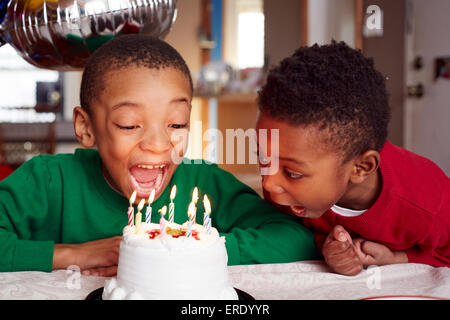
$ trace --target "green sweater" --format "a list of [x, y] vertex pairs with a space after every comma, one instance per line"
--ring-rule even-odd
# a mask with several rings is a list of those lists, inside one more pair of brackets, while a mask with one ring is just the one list
[[[101, 171], [101, 160], [97, 150], [89, 149], [77, 149], [75, 154], [45, 155], [37, 156], [24, 164], [8, 177], [0, 183], [0, 271], [18, 271], [27, 270], [52, 271], [54, 243], [74, 244], [121, 235], [123, 228], [128, 222], [127, 209], [129, 205], [128, 200], [110, 187]], [[168, 186], [153, 204], [152, 222], [159, 222], [160, 216], [157, 210], [170, 202], [169, 197], [170, 187], [175, 184], [177, 188], [175, 203], [175, 222], [182, 223], [187, 220], [187, 210], [194, 186], [199, 187], [200, 199], [207, 193], [212, 205], [211, 222], [226, 239], [229, 265], [241, 264], [278, 263], [312, 259], [317, 258], [312, 234], [294, 218], [281, 213], [274, 207], [262, 199], [250, 188], [240, 182], [231, 174], [212, 164], [202, 161], [201, 164], [180, 164], [174, 174]], [[203, 223], [203, 204], [199, 200], [196, 218], [196, 223]], [[145, 220], [145, 207], [142, 212]]]

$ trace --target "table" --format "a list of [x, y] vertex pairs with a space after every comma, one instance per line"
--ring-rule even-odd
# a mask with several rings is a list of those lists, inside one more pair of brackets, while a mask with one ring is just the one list
[[[377, 267], [373, 266], [352, 277], [331, 273], [323, 261], [303, 261], [291, 263], [233, 266], [228, 267], [231, 280], [233, 286], [244, 291], [253, 296], [256, 300], [341, 299], [359, 299], [384, 296], [423, 296], [450, 299], [450, 268], [443, 267], [437, 268], [421, 264], [402, 264]], [[102, 286], [107, 278], [82, 275], [75, 270], [58, 270], [50, 273], [38, 272], [14, 272], [0, 273], [0, 299], [63, 299], [70, 300], [85, 299], [90, 292]]]

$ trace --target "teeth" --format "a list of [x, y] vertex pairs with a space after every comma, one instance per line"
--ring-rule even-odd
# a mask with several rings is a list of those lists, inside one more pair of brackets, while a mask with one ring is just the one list
[[156, 188], [159, 188], [161, 184], [163, 175], [161, 174], [163, 173], [159, 173], [156, 180], [155, 184]]
[[162, 165], [138, 165], [139, 168], [152, 169], [156, 169], [154, 168], [159, 169], [157, 168], [161, 169], [165, 167], [165, 164], [160, 164]]
[[291, 210], [298, 214], [299, 214], [303, 212], [304, 212], [305, 209], [304, 208], [300, 209], [299, 209], [294, 206], [290, 206]]

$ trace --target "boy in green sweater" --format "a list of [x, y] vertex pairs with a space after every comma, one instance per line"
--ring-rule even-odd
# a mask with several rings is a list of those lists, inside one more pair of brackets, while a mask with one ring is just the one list
[[[77, 149], [75, 154], [43, 155], [33, 158], [0, 183], [0, 271], [42, 270], [49, 271], [76, 265], [86, 274], [111, 276], [116, 273], [122, 229], [128, 222], [127, 210], [129, 198], [133, 191], [137, 190], [137, 202], [148, 198], [152, 190], [156, 189], [156, 199], [152, 206], [156, 210], [169, 203], [170, 186], [176, 185], [178, 190], [175, 200], [175, 223], [184, 223], [187, 219], [187, 208], [191, 198], [193, 188], [197, 186], [201, 194], [207, 194], [212, 204], [212, 223], [225, 238], [229, 264], [281, 263], [317, 258], [311, 233], [294, 218], [280, 214], [275, 207], [261, 199], [254, 191], [215, 165], [204, 162], [196, 164], [185, 159], [177, 166], [186, 149], [193, 88], [189, 69], [176, 50], [163, 41], [141, 35], [128, 35], [115, 38], [97, 50], [90, 58], [83, 74], [80, 93], [81, 106], [74, 109], [74, 126], [77, 139], [87, 149]], [[204, 209], [199, 205], [196, 223], [202, 223]], [[159, 214], [152, 214], [152, 222], [158, 222]]]

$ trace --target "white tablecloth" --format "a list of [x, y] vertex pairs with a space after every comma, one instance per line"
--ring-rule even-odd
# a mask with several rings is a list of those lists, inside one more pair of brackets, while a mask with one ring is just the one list
[[[352, 277], [344, 276], [332, 273], [322, 261], [305, 261], [293, 263], [237, 266], [229, 266], [229, 273], [233, 286], [246, 292], [258, 300], [327, 299], [359, 299], [384, 296], [421, 296], [450, 299], [450, 268], [437, 268], [420, 264], [401, 264], [370, 268], [362, 271], [359, 275]], [[85, 299], [88, 294], [98, 288], [102, 287], [106, 278], [81, 275], [78, 271], [66, 270], [58, 270], [50, 273], [38, 272], [22, 272], [0, 273], [0, 299]]]

